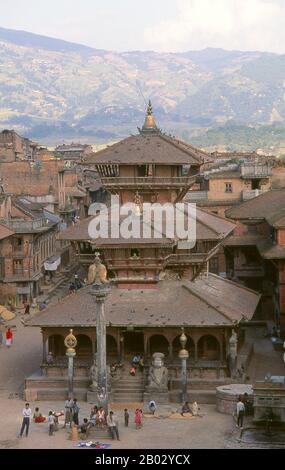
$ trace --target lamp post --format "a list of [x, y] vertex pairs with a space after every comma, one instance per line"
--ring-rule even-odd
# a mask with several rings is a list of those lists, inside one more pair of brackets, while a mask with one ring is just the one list
[[187, 350], [186, 351], [185, 346], [187, 342], [187, 338], [184, 332], [184, 328], [182, 328], [182, 333], [179, 339], [182, 348], [179, 352], [179, 355], [178, 355], [181, 360], [181, 374], [182, 394], [182, 403], [183, 403], [188, 400], [187, 399], [187, 359], [189, 358], [189, 354]]
[[74, 358], [76, 354], [75, 348], [77, 344], [77, 340], [75, 336], [73, 335], [73, 331], [74, 330], [70, 329], [70, 333], [65, 337], [64, 343], [67, 349], [66, 351], [66, 355], [68, 358], [68, 394], [70, 398], [73, 398], [73, 385], [74, 365]]
[[88, 278], [89, 284], [92, 284], [92, 288], [91, 295], [95, 296], [96, 312], [96, 326], [97, 348], [97, 355], [96, 353], [98, 372], [98, 389], [97, 394], [99, 406], [103, 407], [107, 416], [108, 410], [108, 386], [106, 350], [106, 325], [104, 304], [110, 289], [106, 274], [107, 274], [105, 266], [100, 262], [99, 253], [95, 253], [95, 259], [93, 264], [89, 267]]

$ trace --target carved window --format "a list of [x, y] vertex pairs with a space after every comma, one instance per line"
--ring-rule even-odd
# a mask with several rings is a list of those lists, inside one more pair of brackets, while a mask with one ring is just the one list
[[228, 193], [232, 193], [233, 191], [233, 189], [232, 182], [229, 182], [225, 183], [225, 192]]

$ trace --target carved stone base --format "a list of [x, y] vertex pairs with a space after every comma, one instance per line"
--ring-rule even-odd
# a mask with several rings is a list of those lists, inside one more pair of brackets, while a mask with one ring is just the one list
[[96, 391], [88, 391], [87, 394], [87, 402], [91, 404], [96, 404], [94, 405], [98, 404], [98, 395]]
[[169, 394], [168, 390], [158, 391], [160, 390], [155, 389], [153, 390], [149, 389], [145, 392], [144, 393], [144, 402], [147, 403], [151, 400], [153, 400], [158, 404], [168, 404], [169, 402]]

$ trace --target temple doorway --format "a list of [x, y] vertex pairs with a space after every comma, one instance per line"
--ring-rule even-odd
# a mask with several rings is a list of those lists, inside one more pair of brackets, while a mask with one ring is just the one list
[[52, 352], [54, 358], [62, 356], [65, 356], [66, 350], [66, 348], [64, 344], [64, 337], [60, 335], [50, 335], [48, 339], [48, 352]]
[[166, 357], [167, 356], [169, 355], [169, 343], [165, 336], [161, 335], [154, 335], [150, 337], [149, 342], [149, 350], [151, 355], [157, 352], [164, 353]]
[[220, 345], [218, 341], [214, 336], [210, 335], [205, 335], [200, 338], [198, 342], [198, 359], [203, 360], [219, 360], [220, 356]]
[[137, 353], [144, 355], [144, 337], [143, 332], [138, 332], [128, 331], [123, 333], [124, 341], [124, 355], [125, 359], [130, 359]]
[[77, 338], [76, 355], [82, 357], [86, 357], [91, 358], [92, 356], [92, 343], [90, 338], [86, 335], [79, 335], [75, 338]]
[[117, 360], [118, 354], [117, 343], [115, 339], [112, 335], [107, 334], [106, 337], [106, 347], [108, 360], [112, 362], [115, 360]]

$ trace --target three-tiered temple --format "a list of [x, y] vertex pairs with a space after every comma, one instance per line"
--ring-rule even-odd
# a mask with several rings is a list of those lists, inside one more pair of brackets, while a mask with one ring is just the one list
[[[109, 363], [116, 361], [128, 361], [137, 352], [144, 355], [146, 364], [144, 377], [134, 391], [133, 401], [141, 401], [146, 385], [146, 378], [151, 356], [155, 352], [164, 352], [169, 373], [169, 387], [171, 399], [176, 399], [180, 385], [179, 337], [183, 326], [188, 339], [187, 348], [191, 352], [188, 364], [188, 382], [194, 395], [196, 389], [201, 402], [204, 389], [213, 390], [216, 386], [232, 381], [229, 368], [230, 344], [233, 327], [239, 331], [238, 351], [242, 348], [243, 332], [238, 326], [252, 319], [260, 296], [251, 290], [208, 272], [208, 261], [218, 250], [224, 239], [233, 232], [235, 225], [230, 221], [197, 208], [196, 229], [197, 242], [192, 248], [186, 247], [176, 235], [172, 237], [165, 233], [166, 217], [162, 217], [162, 230], [152, 237], [114, 238], [99, 236], [92, 240], [89, 233], [90, 222], [101, 215], [97, 213], [68, 229], [61, 236], [74, 244], [79, 261], [87, 267], [93, 262], [95, 251], [99, 251], [113, 282], [113, 286], [106, 302], [107, 340], [107, 358]], [[104, 187], [110, 193], [118, 196], [121, 204], [129, 202], [135, 203], [138, 209], [137, 216], [142, 227], [145, 223], [141, 216], [141, 205], [146, 202], [163, 204], [180, 202], [194, 183], [201, 167], [210, 158], [206, 153], [161, 132], [155, 122], [150, 104], [144, 124], [138, 134], [127, 138], [94, 154], [87, 163], [97, 171]], [[42, 328], [43, 338], [42, 376], [34, 376], [26, 380], [26, 398], [40, 399], [64, 396], [66, 369], [63, 340], [70, 327], [78, 339], [75, 379], [76, 394], [82, 399], [86, 399], [89, 368], [96, 349], [96, 326], [94, 304], [89, 294], [90, 288], [86, 287], [37, 315], [26, 324]], [[115, 399], [124, 400], [124, 378], [118, 377], [114, 385]], [[56, 358], [53, 366], [46, 366], [47, 346]], [[205, 393], [208, 402], [213, 395]], [[123, 221], [120, 217], [118, 223], [120, 228]]]

